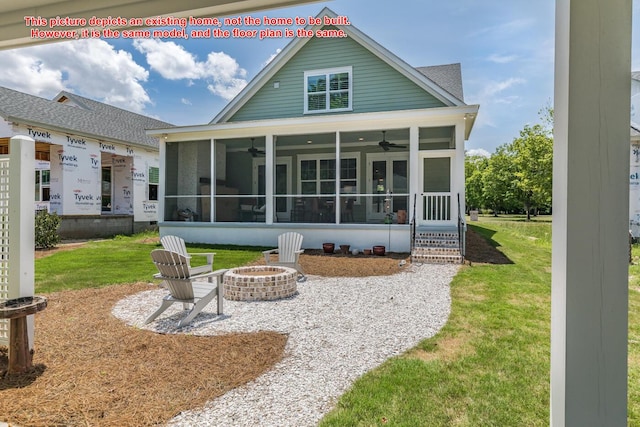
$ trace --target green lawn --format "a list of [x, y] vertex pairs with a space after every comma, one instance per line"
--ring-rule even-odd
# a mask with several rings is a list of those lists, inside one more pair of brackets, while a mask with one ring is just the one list
[[[523, 222], [516, 218], [482, 218], [472, 228], [487, 238], [511, 260], [514, 264], [465, 266], [451, 283], [452, 313], [447, 325], [434, 337], [426, 340], [403, 356], [394, 358], [361, 378], [339, 401], [336, 409], [321, 421], [322, 426], [548, 426], [549, 422], [551, 224], [545, 221]], [[640, 395], [638, 359], [640, 347], [640, 321], [637, 308], [640, 303], [640, 264], [631, 267], [630, 323], [629, 425], [640, 425]], [[633, 250], [640, 261], [640, 247]]]
[[[150, 258], [150, 251], [161, 247], [157, 242], [157, 233], [146, 233], [128, 237], [121, 236], [111, 239], [90, 242], [77, 249], [59, 252], [35, 261], [35, 285], [37, 294], [65, 290], [107, 286], [113, 284], [130, 283], [140, 281], [152, 281], [152, 277], [157, 271]], [[205, 245], [187, 245], [191, 252], [215, 251], [214, 268], [229, 268], [244, 264], [259, 257], [263, 248]], [[194, 266], [206, 263], [205, 257], [194, 257], [192, 262]]]
[[[451, 283], [452, 311], [448, 323], [435, 337], [426, 340], [402, 356], [391, 359], [378, 368], [363, 376], [339, 401], [336, 408], [321, 421], [320, 426], [546, 426], [549, 422], [549, 380], [551, 223], [545, 220], [525, 222], [517, 218], [497, 218], [481, 217], [481, 221], [469, 226], [486, 238], [513, 262], [508, 264], [464, 266]], [[40, 293], [139, 281], [149, 281], [155, 270], [148, 253], [159, 246], [153, 239], [158, 234], [144, 234], [88, 243], [85, 247], [36, 260], [36, 291]], [[640, 246], [634, 246], [634, 265], [630, 266], [629, 321], [629, 426], [640, 425]], [[197, 245], [188, 245], [191, 251], [216, 251], [215, 268], [239, 266], [260, 256], [262, 248]]]

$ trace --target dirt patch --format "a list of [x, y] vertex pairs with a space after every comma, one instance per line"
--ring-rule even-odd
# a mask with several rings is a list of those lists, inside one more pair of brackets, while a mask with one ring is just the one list
[[[163, 335], [127, 326], [110, 314], [113, 305], [125, 296], [151, 288], [147, 283], [48, 294], [48, 308], [36, 315], [34, 369], [27, 374], [0, 377], [0, 420], [25, 426], [120, 426], [129, 425], [142, 426], [163, 424], [183, 410], [200, 407], [206, 402], [260, 375], [281, 359], [287, 336], [271, 332], [247, 334], [233, 334], [217, 337], [202, 337], [187, 335]], [[0, 348], [0, 371], [7, 371], [6, 348]]]
[[35, 249], [34, 254], [35, 259], [46, 257], [54, 254], [58, 252], [67, 251], [79, 248], [80, 247], [86, 245], [87, 241], [80, 241], [76, 242], [61, 243], [54, 248], [42, 249]]
[[466, 231], [466, 245], [465, 262], [469, 264], [512, 264], [511, 260], [493, 245], [488, 242], [485, 238], [470, 227]]
[[[300, 257], [300, 263], [306, 275], [314, 275], [328, 277], [356, 277], [389, 275], [401, 272], [410, 262], [410, 254], [406, 253], [388, 253], [383, 256], [369, 255], [365, 255], [361, 254], [357, 255], [336, 253], [332, 254], [324, 254], [322, 250], [307, 249]], [[264, 265], [264, 257], [255, 261], [252, 265]]]

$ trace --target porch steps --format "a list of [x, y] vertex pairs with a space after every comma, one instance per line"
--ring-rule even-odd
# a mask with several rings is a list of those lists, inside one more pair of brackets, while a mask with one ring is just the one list
[[420, 232], [416, 234], [415, 245], [412, 251], [411, 258], [412, 262], [417, 263], [443, 264], [446, 263], [462, 263], [463, 258], [460, 252], [458, 232]]

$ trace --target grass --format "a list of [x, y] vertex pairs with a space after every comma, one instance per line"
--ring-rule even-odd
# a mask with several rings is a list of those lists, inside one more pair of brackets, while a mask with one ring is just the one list
[[[389, 360], [357, 381], [351, 390], [341, 397], [335, 409], [321, 421], [320, 426], [527, 426], [547, 426], [549, 421], [549, 381], [551, 225], [548, 221], [523, 222], [518, 218], [484, 218], [470, 226], [506, 255], [513, 264], [478, 264], [463, 267], [451, 284], [452, 309], [449, 321], [439, 333], [403, 355]], [[101, 286], [149, 279], [155, 270], [148, 257], [150, 250], [158, 246], [150, 234], [89, 243], [82, 248], [36, 260], [36, 284], [38, 292]], [[629, 271], [629, 374], [628, 425], [640, 425], [640, 244], [633, 247], [634, 262]], [[201, 246], [189, 246], [192, 251], [216, 249], [216, 268], [240, 265], [259, 257], [261, 248]]]
[[435, 337], [426, 340], [403, 356], [389, 360], [379, 368], [363, 376], [340, 400], [336, 408], [322, 420], [320, 426], [373, 426], [377, 425], [400, 426], [548, 426], [549, 415], [550, 265], [551, 256], [550, 224], [497, 221], [493, 219], [470, 227], [486, 237], [511, 260], [513, 264], [465, 266], [456, 276], [451, 284], [452, 310], [448, 323]]
[[[35, 279], [36, 293], [47, 293], [57, 291], [100, 287], [116, 284], [150, 281], [157, 270], [151, 261], [150, 254], [151, 250], [162, 247], [157, 242], [158, 233], [145, 233], [132, 236], [119, 236], [113, 239], [89, 242], [81, 247], [73, 250], [60, 252], [35, 260]], [[216, 269], [233, 267], [244, 264], [260, 256], [262, 248], [254, 247], [207, 245], [188, 245], [188, 249], [193, 252], [211, 251], [216, 252], [214, 263]], [[206, 263], [205, 257], [194, 257], [192, 262], [194, 266]]]

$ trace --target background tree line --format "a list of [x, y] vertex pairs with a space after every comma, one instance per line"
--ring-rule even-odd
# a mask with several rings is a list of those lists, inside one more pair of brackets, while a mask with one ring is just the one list
[[471, 155], [465, 156], [466, 200], [467, 209], [479, 209], [490, 210], [496, 215], [500, 213], [526, 213], [529, 221], [531, 213], [550, 212], [552, 197], [552, 173], [553, 139], [552, 131], [553, 111], [549, 106], [540, 113], [543, 124], [525, 125], [519, 136], [510, 143], [499, 146], [491, 156]]

